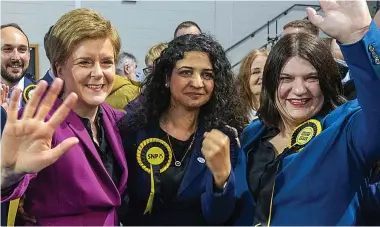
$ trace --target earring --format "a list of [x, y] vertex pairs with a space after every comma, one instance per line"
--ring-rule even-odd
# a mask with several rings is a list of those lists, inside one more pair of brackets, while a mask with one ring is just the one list
[[166, 88], [169, 88], [169, 82], [166, 82], [165, 85]]

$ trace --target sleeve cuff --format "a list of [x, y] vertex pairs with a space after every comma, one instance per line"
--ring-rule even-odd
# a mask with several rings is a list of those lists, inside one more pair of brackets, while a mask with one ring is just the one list
[[233, 189], [234, 184], [235, 180], [234, 172], [231, 170], [230, 174], [226, 182], [223, 186], [224, 187], [219, 188], [214, 184], [214, 180], [212, 174], [210, 173], [206, 183], [207, 191], [211, 194], [216, 197], [219, 197], [224, 195]]

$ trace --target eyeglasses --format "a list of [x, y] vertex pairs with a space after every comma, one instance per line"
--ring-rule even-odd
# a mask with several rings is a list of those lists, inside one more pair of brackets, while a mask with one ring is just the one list
[[143, 69], [143, 71], [146, 76], [150, 74], [151, 72], [152, 74], [153, 68], [151, 67], [147, 67]]

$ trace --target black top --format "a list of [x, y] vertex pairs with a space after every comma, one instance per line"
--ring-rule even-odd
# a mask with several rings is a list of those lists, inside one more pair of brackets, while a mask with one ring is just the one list
[[261, 225], [267, 225], [268, 221], [273, 190], [278, 168], [283, 158], [295, 152], [287, 148], [277, 157], [274, 146], [268, 141], [280, 132], [278, 128], [266, 128], [258, 144], [251, 146], [247, 153], [247, 178], [249, 189], [256, 202], [256, 207], [254, 217], [254, 225], [261, 223]]
[[[184, 175], [189, 159], [191, 155], [191, 151], [186, 153], [190, 145], [194, 135], [190, 136], [190, 138], [186, 141], [182, 141], [175, 138], [169, 135], [170, 142], [168, 139], [168, 135], [160, 127], [159, 138], [167, 142], [173, 151], [174, 155], [170, 167], [166, 171], [162, 173], [160, 177], [161, 181], [161, 200], [163, 205], [170, 205], [175, 200], [176, 196]], [[174, 165], [175, 160], [180, 161], [183, 159], [181, 166], [178, 167]], [[187, 155], [184, 157], [185, 153]]]
[[[201, 196], [192, 198], [188, 198], [179, 200], [177, 195], [189, 164], [196, 142], [194, 141], [189, 151], [187, 152], [195, 134], [189, 137], [188, 141], [182, 141], [170, 136], [170, 144], [166, 132], [161, 129], [158, 122], [150, 124], [145, 130], [148, 135], [144, 135], [144, 138], [140, 138], [138, 133], [134, 133], [126, 136], [130, 139], [124, 143], [127, 157], [129, 173], [127, 190], [128, 194], [125, 198], [124, 203], [128, 204], [128, 208], [123, 210], [123, 214], [120, 218], [123, 225], [142, 226], [162, 226], [195, 225], [202, 226], [207, 225], [202, 213]], [[147, 205], [148, 197], [138, 195], [143, 191], [146, 192], [147, 188], [139, 188], [142, 187], [151, 187], [148, 177], [142, 179], [139, 174], [147, 175], [148, 173], [142, 172], [141, 168], [137, 162], [136, 158], [137, 150], [140, 142], [149, 137], [161, 139], [166, 142], [173, 150], [175, 157], [173, 157], [169, 168], [165, 171], [160, 173], [156, 181], [159, 181], [159, 190], [156, 186], [152, 210], [151, 214], [144, 214]], [[180, 161], [184, 158], [180, 167], [175, 166], [175, 160]]]
[[95, 124], [97, 128], [98, 133], [97, 138], [99, 145], [94, 141], [93, 137], [93, 133], [91, 129], [91, 123], [89, 119], [78, 116], [81, 119], [95, 146], [101, 159], [104, 166], [109, 175], [117, 186], [121, 177], [121, 169], [117, 162], [116, 162], [112, 148], [108, 141], [107, 137], [106, 137], [102, 119], [103, 117], [103, 113], [101, 107], [99, 107], [95, 119]]

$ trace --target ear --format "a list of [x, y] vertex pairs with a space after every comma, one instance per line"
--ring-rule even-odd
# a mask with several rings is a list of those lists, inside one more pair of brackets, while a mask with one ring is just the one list
[[[57, 76], [56, 74], [55, 76], [62, 79], [63, 72], [63, 68], [62, 65], [61, 65], [57, 63], [55, 63], [55, 68]], [[53, 71], [54, 73], [54, 69], [53, 67]]]
[[127, 75], [129, 74], [129, 66], [126, 64], [125, 63], [124, 70], [124, 74]]

